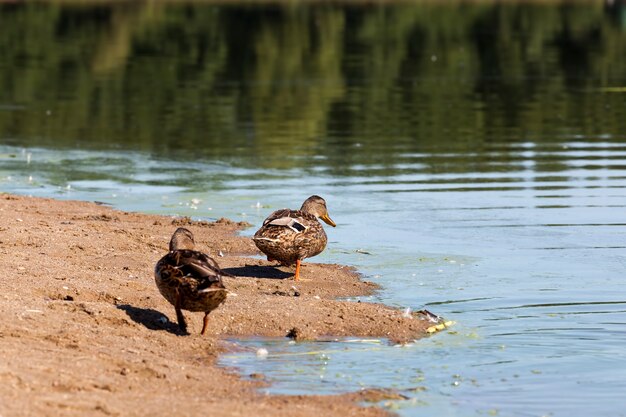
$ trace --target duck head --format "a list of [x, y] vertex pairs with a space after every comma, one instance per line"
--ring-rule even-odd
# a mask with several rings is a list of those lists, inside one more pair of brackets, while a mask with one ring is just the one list
[[174, 233], [170, 241], [169, 247], [170, 251], [186, 249], [189, 250], [193, 250], [195, 246], [194, 236], [192, 232], [186, 228], [180, 227]]
[[300, 210], [306, 213], [311, 214], [319, 218], [332, 227], [336, 227], [335, 223], [329, 216], [327, 209], [325, 200], [321, 196], [313, 195], [305, 200]]

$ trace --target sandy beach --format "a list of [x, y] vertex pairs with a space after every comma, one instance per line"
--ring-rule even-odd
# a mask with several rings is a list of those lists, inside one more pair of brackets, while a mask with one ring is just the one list
[[[350, 336], [388, 338], [395, 343], [423, 337], [432, 323], [417, 315], [405, 316], [402, 311], [379, 304], [342, 301], [338, 298], [372, 294], [378, 286], [363, 280], [350, 266], [319, 264], [307, 259], [302, 272], [303, 282], [293, 282], [293, 269], [250, 257], [259, 253], [250, 239], [236, 235], [239, 230], [250, 225], [221, 219], [216, 222], [197, 222], [182, 218], [123, 212], [96, 203], [56, 200], [1, 194], [0, 199], [0, 262], [1, 274], [0, 375], [0, 416], [131, 416], [135, 415], [238, 416], [383, 416], [389, 413], [378, 407], [364, 407], [359, 403], [395, 397], [393, 392], [370, 390], [337, 396], [266, 396], [255, 390], [266, 383], [262, 375], [243, 379], [233, 370], [215, 366], [220, 351], [238, 348], [226, 338], [253, 336], [286, 337], [289, 333], [302, 340], [333, 336]], [[174, 308], [158, 293], [153, 276], [154, 263], [167, 252], [169, 238], [176, 227], [184, 225], [195, 233], [198, 249], [212, 256], [231, 277], [225, 277], [225, 285], [233, 294], [211, 315], [207, 335], [199, 335], [203, 314], [186, 312], [190, 335], [181, 334], [175, 322]]]

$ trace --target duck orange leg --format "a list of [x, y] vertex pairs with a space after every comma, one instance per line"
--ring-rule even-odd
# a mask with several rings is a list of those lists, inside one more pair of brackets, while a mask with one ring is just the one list
[[299, 276], [301, 264], [301, 260], [299, 258], [296, 262], [295, 280], [295, 281], [299, 281]]
[[203, 335], [205, 334], [208, 324], [208, 320], [209, 312], [205, 312], [205, 315], [203, 319], [203, 326], [200, 334]]
[[176, 300], [175, 309], [177, 317], [178, 325], [182, 332], [186, 333], [187, 331], [187, 327], [184, 316], [181, 309], [182, 301], [180, 294], [177, 293]]

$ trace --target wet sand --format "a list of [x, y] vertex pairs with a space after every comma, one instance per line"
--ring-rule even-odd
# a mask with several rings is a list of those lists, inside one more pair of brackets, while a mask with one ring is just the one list
[[[250, 257], [258, 252], [251, 240], [236, 233], [248, 225], [224, 219], [214, 222], [194, 222], [190, 219], [122, 212], [94, 203], [56, 200], [0, 194], [0, 313], [3, 319], [0, 323], [0, 416], [184, 415], [189, 416], [383, 416], [389, 413], [378, 407], [363, 407], [358, 403], [396, 397], [393, 392], [374, 390], [335, 396], [266, 396], [255, 390], [264, 384], [263, 378], [242, 379], [232, 370], [216, 366], [217, 355], [224, 350], [237, 348], [225, 339], [248, 336], [295, 337], [298, 341], [333, 336], [384, 337], [399, 343], [423, 337], [432, 324], [419, 315], [406, 316], [399, 310], [373, 303], [338, 301], [338, 298], [372, 294], [378, 286], [362, 280], [353, 268], [305, 261], [300, 283], [293, 280], [293, 269]], [[234, 276], [223, 279], [232, 295], [211, 315], [207, 334], [200, 336], [203, 313], [185, 312], [191, 335], [182, 334], [175, 322], [174, 308], [158, 293], [153, 276], [154, 263], [167, 252], [170, 235], [179, 225], [189, 228], [196, 235], [197, 248], [214, 257], [223, 269]]]

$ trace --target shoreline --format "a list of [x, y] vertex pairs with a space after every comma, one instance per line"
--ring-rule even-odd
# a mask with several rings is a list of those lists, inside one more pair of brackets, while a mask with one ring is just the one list
[[[219, 354], [227, 348], [227, 337], [293, 337], [297, 340], [312, 340], [322, 337], [375, 337], [403, 343], [425, 336], [434, 323], [381, 304], [337, 300], [341, 298], [373, 294], [379, 287], [362, 279], [353, 267], [305, 262], [301, 275], [307, 281], [293, 282], [293, 269], [249, 257], [259, 253], [250, 239], [236, 235], [246, 224], [223, 219], [212, 222], [122, 211], [89, 202], [0, 194], [0, 266], [2, 273], [0, 344], [5, 360], [0, 370], [2, 415], [144, 415], [149, 414], [295, 416], [343, 416], [347, 414], [382, 416], [390, 414], [381, 408], [360, 406], [357, 402], [395, 397], [393, 391], [369, 390], [339, 395], [261, 395], [256, 389], [266, 384], [261, 380], [249, 380], [215, 363]], [[166, 253], [170, 235], [179, 225], [192, 229], [199, 249], [215, 258], [222, 269], [235, 276], [223, 278], [232, 295], [210, 315], [207, 335], [199, 336], [203, 314], [184, 311], [191, 335], [185, 336], [178, 331], [173, 307], [158, 293], [153, 276], [154, 263]]]

